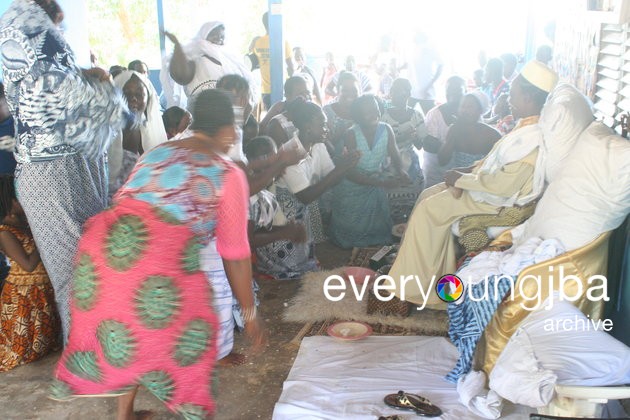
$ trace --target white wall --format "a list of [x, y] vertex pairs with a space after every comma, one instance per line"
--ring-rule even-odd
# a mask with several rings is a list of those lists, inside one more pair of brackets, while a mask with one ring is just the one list
[[74, 51], [77, 63], [82, 67], [91, 67], [90, 58], [90, 52], [88, 34], [88, 22], [87, 5], [85, 1], [79, 0], [57, 0], [64, 13], [64, 19], [62, 26], [66, 40]]
[[[87, 8], [86, 2], [82, 0], [57, 0], [64, 13], [65, 18], [62, 26], [66, 39], [69, 43], [75, 54], [77, 62], [81, 67], [90, 67], [90, 56], [88, 35]], [[0, 0], [0, 13], [4, 13], [12, 2], [12, 0]]]

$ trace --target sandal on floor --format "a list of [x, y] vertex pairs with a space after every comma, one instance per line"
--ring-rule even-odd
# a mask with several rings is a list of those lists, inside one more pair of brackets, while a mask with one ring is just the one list
[[443, 414], [441, 409], [433, 404], [427, 399], [418, 395], [407, 393], [400, 391], [396, 394], [389, 394], [384, 399], [385, 404], [391, 407], [404, 410], [413, 410], [417, 415], [427, 417], [436, 417]]

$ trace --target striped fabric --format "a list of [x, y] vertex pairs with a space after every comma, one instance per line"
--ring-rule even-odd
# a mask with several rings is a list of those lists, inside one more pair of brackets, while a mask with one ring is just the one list
[[[471, 286], [472, 290], [466, 290], [464, 294], [464, 302], [460, 304], [450, 303], [447, 309], [449, 320], [449, 337], [458, 350], [460, 355], [456, 365], [445, 377], [449, 382], [456, 383], [460, 377], [468, 373], [471, 369], [475, 350], [480, 337], [496, 311], [503, 298], [510, 291], [511, 283], [506, 277], [492, 276], [487, 281], [483, 281], [475, 285]], [[478, 301], [470, 299], [471, 293], [473, 298]], [[488, 298], [481, 299], [484, 295]]]

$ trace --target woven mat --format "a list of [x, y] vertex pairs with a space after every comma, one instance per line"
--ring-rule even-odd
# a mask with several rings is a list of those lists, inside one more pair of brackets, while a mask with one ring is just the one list
[[301, 323], [303, 326], [297, 335], [291, 340], [291, 344], [299, 344], [303, 337], [317, 335], [325, 335], [327, 327], [338, 320], [353, 320], [367, 323], [373, 328], [374, 334], [385, 335], [409, 335], [446, 336], [448, 329], [448, 318], [446, 312], [433, 310], [412, 311], [411, 315], [406, 318], [396, 316], [372, 315], [367, 313], [367, 289], [365, 292], [366, 298], [358, 301], [350, 288], [346, 291], [346, 295], [341, 301], [333, 302], [327, 299], [324, 294], [323, 287], [326, 278], [334, 274], [340, 274], [343, 270], [337, 269], [331, 271], [308, 273], [302, 280], [300, 289], [283, 313], [283, 321], [288, 322]]

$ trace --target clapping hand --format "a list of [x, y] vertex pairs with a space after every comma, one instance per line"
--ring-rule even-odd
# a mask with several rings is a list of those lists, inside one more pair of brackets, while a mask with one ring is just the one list
[[355, 150], [351, 152], [345, 151], [340, 157], [336, 159], [335, 164], [336, 168], [343, 170], [348, 170], [355, 167], [358, 163], [360, 159], [361, 155], [359, 151]]
[[381, 186], [386, 189], [402, 187], [411, 184], [411, 180], [408, 175], [404, 171], [395, 177], [389, 177], [382, 181]]

